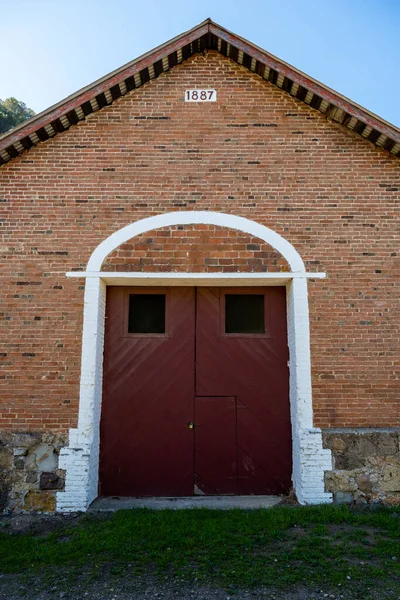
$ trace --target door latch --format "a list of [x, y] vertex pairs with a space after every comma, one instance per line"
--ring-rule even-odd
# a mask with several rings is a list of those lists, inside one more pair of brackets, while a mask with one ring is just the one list
[[190, 421], [191, 422], [187, 422], [187, 424], [186, 424], [189, 429], [194, 429], [195, 427], [195, 423]]

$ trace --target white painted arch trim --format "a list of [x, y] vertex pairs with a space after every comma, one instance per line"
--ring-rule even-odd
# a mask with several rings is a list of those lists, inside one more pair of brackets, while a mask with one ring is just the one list
[[326, 277], [326, 273], [286, 272], [248, 273], [234, 272], [236, 273], [220, 273], [172, 272], [161, 273], [145, 272], [113, 272], [99, 271], [95, 272], [75, 271], [66, 273], [67, 278], [83, 278], [87, 279], [100, 278], [108, 285], [121, 286], [125, 285], [146, 286], [155, 286], [159, 285], [174, 286], [214, 286], [218, 287], [225, 286], [282, 286], [294, 279], [302, 278], [311, 279], [321, 279]]
[[132, 238], [145, 232], [169, 226], [203, 224], [219, 226], [247, 233], [264, 241], [277, 250], [288, 262], [293, 272], [305, 272], [305, 266], [299, 254], [293, 246], [279, 234], [267, 227], [243, 217], [210, 211], [176, 211], [162, 214], [146, 218], [130, 224], [112, 234], [95, 249], [90, 258], [87, 265], [87, 271], [100, 271], [105, 258], [115, 249]]
[[[57, 493], [57, 510], [62, 512], [85, 511], [98, 494], [98, 478], [100, 438], [99, 431], [102, 396], [102, 376], [105, 318], [106, 286], [115, 284], [121, 274], [100, 273], [101, 266], [110, 252], [136, 235], [162, 227], [185, 224], [209, 224], [239, 230], [265, 241], [282, 254], [292, 268], [292, 273], [278, 274], [265, 274], [265, 281], [272, 282], [274, 276], [277, 285], [286, 285], [290, 383], [290, 396], [293, 450], [293, 486], [301, 504], [312, 504], [332, 501], [332, 495], [324, 491], [324, 472], [332, 468], [331, 451], [322, 447], [321, 430], [313, 427], [310, 345], [307, 280], [310, 276], [317, 279], [325, 274], [307, 274], [302, 259], [293, 246], [279, 234], [264, 226], [244, 218], [226, 214], [204, 211], [180, 211], [147, 218], [129, 225], [112, 234], [95, 249], [87, 265], [87, 272], [73, 272], [68, 275], [85, 277], [85, 287], [79, 412], [78, 427], [70, 430], [68, 447], [61, 449], [59, 467], [66, 470], [66, 482], [65, 491]], [[198, 280], [216, 285], [226, 281], [226, 274], [203, 274]], [[143, 285], [147, 274], [129, 273], [122, 285]], [[177, 274], [151, 273], [151, 281], [166, 284], [168, 276]], [[200, 274], [184, 273], [178, 276], [179, 282], [193, 282], [192, 276]], [[228, 278], [230, 282], [243, 280], [245, 273], [235, 273]], [[256, 285], [257, 274], [247, 278], [248, 285]]]

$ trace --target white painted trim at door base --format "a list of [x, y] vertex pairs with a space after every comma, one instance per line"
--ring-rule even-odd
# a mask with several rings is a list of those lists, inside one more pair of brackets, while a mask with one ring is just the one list
[[[66, 490], [57, 493], [57, 510], [62, 512], [85, 511], [98, 495], [99, 434], [102, 394], [102, 375], [105, 317], [106, 285], [153, 285], [161, 282], [165, 285], [197, 285], [194, 281], [201, 281], [201, 285], [236, 285], [286, 285], [290, 382], [290, 397], [293, 445], [293, 486], [300, 504], [311, 504], [332, 502], [332, 494], [324, 492], [324, 472], [332, 468], [331, 450], [323, 449], [321, 430], [313, 427], [309, 324], [307, 278], [321, 278], [325, 274], [307, 273], [300, 255], [290, 243], [273, 230], [245, 218], [227, 214], [204, 211], [181, 211], [158, 215], [135, 222], [112, 234], [95, 249], [89, 260], [86, 272], [69, 272], [68, 277], [85, 277], [85, 284], [79, 414], [77, 428], [71, 429], [69, 435], [69, 446], [60, 451], [59, 468], [66, 470]], [[158, 228], [186, 224], [208, 224], [241, 231], [263, 240], [280, 252], [290, 265], [292, 272], [256, 274], [234, 273], [230, 274], [218, 273], [168, 273], [102, 273], [101, 268], [105, 259], [114, 249], [135, 236]]]

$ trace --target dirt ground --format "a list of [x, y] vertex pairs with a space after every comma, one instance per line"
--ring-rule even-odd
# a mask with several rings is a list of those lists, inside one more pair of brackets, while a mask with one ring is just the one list
[[122, 600], [148, 600], [152, 599], [163, 600], [316, 600], [332, 599], [337, 600], [363, 600], [367, 597], [376, 600], [398, 600], [399, 596], [394, 594], [388, 589], [372, 590], [366, 582], [364, 589], [344, 590], [339, 586], [336, 590], [319, 588], [313, 589], [302, 586], [290, 591], [282, 592], [264, 588], [247, 590], [223, 589], [201, 585], [184, 585], [173, 580], [158, 582], [150, 578], [131, 579], [127, 576], [109, 577], [106, 573], [95, 579], [81, 579], [73, 583], [63, 580], [62, 574], [52, 573], [53, 581], [49, 582], [48, 578], [50, 574], [26, 577], [17, 575], [6, 575], [0, 576], [0, 600], [7, 600]]
[[[79, 523], [82, 517], [83, 513], [48, 514], [34, 513], [25, 514], [13, 513], [0, 515], [0, 531], [18, 534], [26, 534], [30, 533], [36, 536], [44, 535], [65, 527], [70, 527]], [[108, 513], [104, 513], [103, 518], [109, 518]], [[102, 518], [101, 513], [97, 518]]]

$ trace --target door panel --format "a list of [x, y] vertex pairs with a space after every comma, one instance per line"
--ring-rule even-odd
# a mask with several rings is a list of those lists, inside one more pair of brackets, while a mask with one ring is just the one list
[[[107, 300], [100, 455], [100, 494], [105, 495], [138, 496], [183, 496], [194, 494], [274, 494], [287, 492], [291, 484], [291, 442], [285, 288], [169, 288], [159, 289], [108, 287]], [[165, 315], [147, 315], [148, 306], [159, 312], [165, 303]], [[225, 313], [225, 295], [228, 297], [231, 313]], [[165, 295], [165, 300], [152, 298], [150, 294]], [[245, 310], [254, 311], [246, 321]], [[187, 425], [195, 421], [193, 430]], [[238, 300], [240, 293], [247, 297]]]
[[238, 493], [243, 494], [261, 494], [284, 493], [291, 487], [291, 438], [288, 379], [288, 355], [286, 326], [285, 287], [255, 288], [254, 294], [264, 294], [265, 308], [265, 334], [225, 334], [223, 327], [224, 321], [224, 294], [250, 294], [252, 290], [197, 288], [196, 334], [196, 394], [203, 396], [215, 394], [223, 396], [234, 395], [237, 399]]
[[256, 400], [252, 403], [255, 408], [249, 408], [242, 401], [238, 402], [238, 495], [259, 494], [278, 494], [287, 493], [290, 488], [291, 476], [291, 455], [290, 432], [285, 418], [278, 420], [264, 403], [264, 398], [260, 396], [258, 406]]
[[197, 490], [204, 494], [214, 495], [237, 494], [237, 447], [236, 424], [236, 397], [195, 397], [195, 483]]
[[155, 334], [128, 334], [128, 321], [129, 293], [149, 293], [149, 290], [129, 290], [121, 287], [110, 287], [107, 291], [107, 312], [105, 345], [100, 457], [100, 491], [102, 495], [146, 496], [151, 495], [191, 495], [193, 491], [193, 432], [186, 427], [186, 422], [193, 420], [194, 402], [194, 326], [195, 300], [193, 288], [172, 288], [168, 290], [150, 290], [154, 293], [166, 293], [167, 327], [165, 335]]

